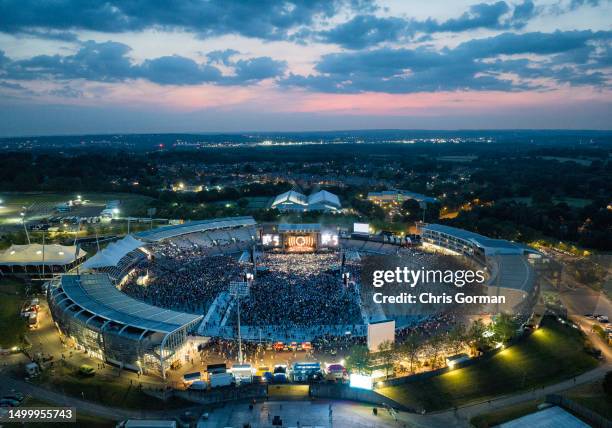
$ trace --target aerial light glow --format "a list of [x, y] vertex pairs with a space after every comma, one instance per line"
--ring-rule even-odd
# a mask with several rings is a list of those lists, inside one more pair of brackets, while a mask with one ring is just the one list
[[349, 382], [350, 387], [369, 390], [373, 390], [373, 384], [372, 377], [366, 375], [356, 374], [354, 373], [350, 375], [350, 384]]

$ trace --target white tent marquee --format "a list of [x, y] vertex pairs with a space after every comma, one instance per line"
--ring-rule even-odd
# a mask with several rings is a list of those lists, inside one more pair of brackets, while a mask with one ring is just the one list
[[46, 245], [36, 244], [30, 244], [28, 245], [13, 245], [2, 253], [0, 253], [0, 266], [43, 266], [62, 266], [69, 265], [86, 256], [86, 252], [79, 248], [77, 258], [74, 253], [78, 250], [76, 246], [64, 246], [57, 244], [50, 244]]

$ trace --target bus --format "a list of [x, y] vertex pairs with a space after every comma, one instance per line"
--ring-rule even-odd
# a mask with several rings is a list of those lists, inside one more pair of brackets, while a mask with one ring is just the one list
[[322, 379], [322, 375], [321, 364], [318, 362], [295, 362], [292, 366], [291, 373], [291, 377], [294, 382], [307, 382], [313, 380], [318, 380]]

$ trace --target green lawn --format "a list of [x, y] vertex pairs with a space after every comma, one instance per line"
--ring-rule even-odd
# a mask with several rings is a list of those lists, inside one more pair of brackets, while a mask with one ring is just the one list
[[9, 348], [21, 344], [23, 334], [27, 331], [27, 325], [25, 320], [20, 317], [20, 311], [23, 299], [24, 284], [13, 279], [5, 278], [0, 278], [0, 347]]
[[[88, 201], [84, 209], [88, 212], [87, 216], [91, 216], [91, 210], [87, 210], [86, 206], [97, 207], [92, 211], [97, 213], [97, 209], [102, 210], [107, 202], [111, 200], [120, 200], [121, 204], [120, 208], [123, 215], [142, 216], [146, 216], [146, 210], [152, 198], [147, 196], [129, 193], [104, 193], [84, 192], [80, 193], [76, 192], [72, 193], [50, 192], [20, 192], [18, 193], [0, 193], [0, 199], [2, 199], [4, 208], [0, 209], [0, 224], [5, 223], [15, 224], [15, 218], [19, 219], [19, 214], [24, 206], [28, 208], [28, 218], [37, 218], [54, 215], [57, 215], [53, 209], [55, 205], [76, 198], [77, 194]], [[77, 216], [81, 208], [74, 208], [74, 212]]]
[[583, 337], [579, 331], [546, 318], [541, 328], [524, 341], [501, 352], [490, 359], [469, 367], [455, 370], [436, 377], [403, 385], [384, 388], [377, 391], [407, 406], [432, 410], [438, 410], [473, 402], [553, 383], [579, 374], [596, 366], [598, 362], [583, 351]]
[[249, 203], [247, 207], [247, 208], [252, 209], [262, 209], [267, 208], [272, 198], [267, 196], [263, 196], [265, 197], [248, 197], [244, 198], [247, 199]]
[[601, 379], [600, 381], [578, 386], [567, 391], [562, 394], [564, 396], [583, 406], [592, 410], [609, 419], [612, 419], [612, 398], [604, 393]]
[[474, 417], [470, 420], [471, 424], [476, 428], [486, 428], [496, 426], [506, 422], [532, 413], [538, 410], [538, 405], [542, 403], [542, 400], [535, 400], [512, 406], [488, 413], [479, 415]]
[[51, 385], [54, 390], [79, 398], [83, 397], [87, 400], [114, 407], [137, 409], [144, 409], [159, 410], [183, 407], [190, 404], [178, 399], [172, 399], [166, 402], [150, 396], [139, 390], [136, 383], [132, 386], [127, 379], [120, 377], [110, 377], [97, 374], [87, 377], [79, 375], [78, 370], [70, 366], [63, 367], [57, 363], [54, 374], [47, 374], [42, 377], [39, 382]]

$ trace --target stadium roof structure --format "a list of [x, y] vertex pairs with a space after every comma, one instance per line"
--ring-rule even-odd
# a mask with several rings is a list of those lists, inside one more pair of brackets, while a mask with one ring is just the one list
[[123, 257], [130, 252], [145, 245], [145, 243], [135, 238], [131, 235], [128, 235], [120, 240], [112, 243], [85, 262], [82, 267], [86, 269], [107, 267], [110, 266], [116, 266]]
[[477, 233], [449, 226], [438, 224], [428, 224], [423, 228], [437, 232], [470, 242], [482, 248], [487, 255], [502, 254], [522, 254], [526, 252], [530, 252], [537, 253], [537, 251], [522, 244], [500, 239], [495, 239], [484, 236]]
[[307, 224], [290, 224], [284, 223], [286, 224], [279, 224], [278, 229], [279, 232], [307, 232], [305, 233], [314, 232], [321, 232], [321, 225], [317, 223]]
[[[68, 265], [86, 256], [87, 253], [83, 250], [75, 246], [64, 246], [57, 244], [48, 244], [44, 245], [36, 244], [18, 245], [12, 245], [0, 255], [0, 265], [7, 266], [63, 266]], [[78, 250], [78, 254], [74, 257]]]
[[198, 321], [204, 317], [200, 315], [194, 315], [153, 306], [128, 296], [116, 288], [106, 274], [87, 274], [83, 275], [62, 275], [61, 280], [61, 287], [65, 295], [78, 306], [95, 315], [108, 320], [144, 330], [165, 333], [171, 333], [187, 325]]
[[232, 217], [198, 221], [190, 221], [182, 224], [165, 226], [148, 231], [140, 232], [134, 235], [135, 237], [148, 242], [157, 242], [165, 239], [192, 233], [234, 227], [255, 226], [256, 222], [252, 216], [245, 216], [243, 217]]

